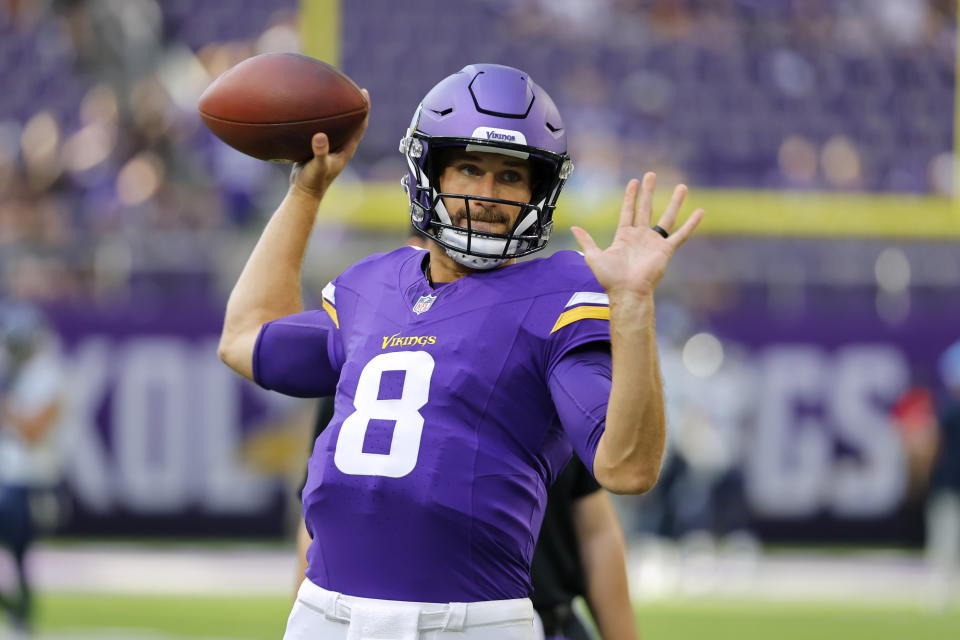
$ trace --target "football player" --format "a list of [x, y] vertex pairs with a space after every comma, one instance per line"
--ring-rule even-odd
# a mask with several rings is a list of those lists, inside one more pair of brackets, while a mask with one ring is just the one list
[[938, 365], [942, 383], [948, 394], [943, 403], [938, 418], [939, 423], [937, 448], [925, 513], [926, 531], [926, 556], [930, 572], [933, 601], [936, 610], [945, 611], [956, 604], [954, 600], [960, 557], [960, 340], [947, 348], [940, 357]]
[[565, 127], [551, 98], [523, 72], [503, 65], [471, 65], [435, 85], [417, 109], [400, 147], [408, 162], [407, 188], [412, 226], [431, 241], [429, 251], [408, 247], [366, 258], [345, 271], [324, 289], [321, 309], [303, 312], [298, 275], [316, 211], [326, 190], [356, 150], [362, 130], [337, 153], [330, 153], [325, 134], [314, 136], [314, 159], [292, 171], [290, 189], [267, 225], [231, 293], [218, 352], [235, 371], [269, 389], [296, 396], [336, 395], [332, 424], [316, 442], [303, 495], [305, 523], [311, 534], [307, 575], [287, 623], [286, 638], [532, 638], [529, 568], [548, 488], [574, 451], [602, 486], [616, 492], [643, 493], [656, 483], [664, 442], [664, 409], [654, 330], [653, 293], [674, 251], [690, 236], [703, 214], [699, 210], [673, 232], [686, 189], [679, 185], [657, 226], [650, 228], [655, 175], [628, 182], [614, 242], [602, 251], [582, 228], [572, 230], [584, 253], [562, 251], [542, 260], [515, 261], [546, 246], [557, 199], [573, 167], [567, 152]]
[[60, 479], [61, 463], [58, 427], [64, 389], [64, 377], [56, 343], [41, 313], [31, 305], [19, 302], [0, 302], [0, 549], [7, 547], [12, 555], [16, 574], [16, 588], [12, 594], [0, 593], [0, 611], [6, 611], [16, 638], [29, 632], [33, 610], [33, 592], [29, 578], [27, 557], [43, 525], [51, 524], [36, 517], [40, 514], [53, 515], [59, 505], [56, 495]]

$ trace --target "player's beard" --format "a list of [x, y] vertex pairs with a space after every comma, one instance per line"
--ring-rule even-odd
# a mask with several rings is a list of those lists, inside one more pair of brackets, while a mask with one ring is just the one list
[[[483, 207], [474, 202], [470, 207], [470, 222], [472, 230], [490, 233], [505, 234], [509, 233], [511, 221], [510, 216], [497, 209]], [[455, 225], [464, 229], [468, 229], [467, 216], [467, 208], [465, 204], [457, 210], [453, 218]]]

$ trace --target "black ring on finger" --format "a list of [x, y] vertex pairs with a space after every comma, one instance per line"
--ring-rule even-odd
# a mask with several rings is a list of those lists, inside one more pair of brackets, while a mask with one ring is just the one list
[[658, 225], [655, 225], [651, 228], [665, 239], [669, 237], [669, 233], [664, 229]]

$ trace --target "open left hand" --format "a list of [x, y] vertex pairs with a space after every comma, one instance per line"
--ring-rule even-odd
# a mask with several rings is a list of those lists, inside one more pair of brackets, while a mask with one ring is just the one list
[[587, 263], [599, 282], [610, 295], [630, 294], [643, 296], [652, 295], [672, 255], [690, 236], [703, 217], [703, 210], [698, 208], [676, 232], [671, 232], [687, 190], [686, 186], [681, 184], [676, 187], [670, 202], [657, 224], [670, 235], [666, 239], [651, 227], [652, 203], [656, 177], [653, 172], [644, 174], [642, 183], [634, 178], [627, 185], [618, 225], [613, 241], [607, 249], [601, 250], [586, 231], [574, 226], [572, 231], [584, 254]]

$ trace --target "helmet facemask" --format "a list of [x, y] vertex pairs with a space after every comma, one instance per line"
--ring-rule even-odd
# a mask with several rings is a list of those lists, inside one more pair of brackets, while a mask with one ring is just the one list
[[[474, 139], [430, 138], [417, 132], [401, 141], [401, 150], [407, 158], [410, 173], [401, 181], [411, 197], [411, 224], [418, 232], [443, 246], [450, 257], [462, 265], [476, 269], [492, 269], [510, 260], [544, 249], [550, 238], [553, 226], [552, 217], [558, 195], [573, 166], [566, 156], [543, 158], [543, 152], [519, 145], [492, 144], [482, 143]], [[455, 148], [520, 157], [530, 162], [532, 196], [528, 202], [440, 191], [439, 176], [446, 165], [437, 158], [443, 150]], [[518, 212], [507, 234], [473, 229], [481, 203], [499, 204]], [[443, 200], [463, 202], [463, 220], [458, 220], [448, 210]], [[416, 187], [413, 192], [409, 191], [411, 176]]]

